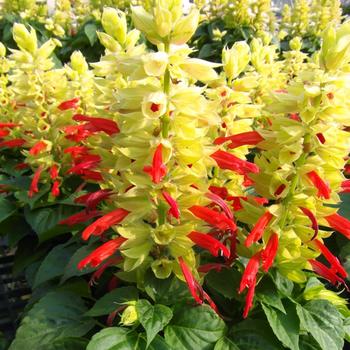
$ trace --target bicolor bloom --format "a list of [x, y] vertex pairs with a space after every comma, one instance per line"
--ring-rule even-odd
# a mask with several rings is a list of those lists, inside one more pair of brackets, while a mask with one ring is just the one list
[[230, 258], [230, 252], [226, 246], [218, 240], [207, 234], [202, 233], [195, 231], [193, 231], [188, 234], [188, 237], [198, 246], [209, 251], [213, 256], [218, 257], [219, 255], [220, 250], [226, 258]]
[[258, 272], [260, 264], [261, 256], [261, 252], [257, 252], [256, 254], [252, 256], [248, 263], [242, 276], [238, 292], [241, 293], [245, 290], [244, 289], [252, 287], [254, 284], [255, 279], [256, 281], [256, 276]]
[[231, 142], [228, 146], [229, 149], [233, 149], [244, 145], [256, 145], [264, 140], [264, 139], [258, 132], [254, 131], [248, 131], [250, 132], [246, 132], [231, 136], [223, 137], [218, 137], [214, 142], [215, 145], [219, 145], [229, 141]]
[[120, 132], [120, 130], [117, 124], [117, 123], [112, 120], [107, 119], [103, 118], [91, 117], [79, 114], [77, 114], [73, 116], [73, 120], [78, 121], [85, 121], [89, 122], [85, 126], [92, 126], [95, 132], [99, 132], [101, 131], [111, 136], [115, 134]]
[[50, 173], [50, 178], [54, 180], [58, 177], [59, 173], [58, 172], [58, 168], [56, 164], [55, 164], [50, 168], [49, 175]]
[[229, 230], [235, 231], [238, 228], [233, 220], [229, 218], [224, 214], [216, 211], [206, 207], [195, 205], [188, 209], [190, 210], [192, 214], [206, 222], [214, 227], [224, 231]]
[[34, 156], [39, 154], [39, 153], [43, 151], [47, 148], [47, 144], [43, 141], [39, 141], [29, 150], [29, 154]]
[[314, 229], [314, 234], [311, 240], [313, 240], [317, 237], [319, 228], [318, 225], [318, 223], [316, 217], [312, 212], [310, 209], [304, 207], [300, 207], [300, 208], [305, 215], [310, 219], [312, 226], [313, 231]]
[[253, 163], [241, 159], [230, 153], [223, 151], [219, 150], [214, 153], [211, 156], [216, 162], [218, 166], [222, 169], [225, 169], [234, 171], [242, 175], [246, 174], [250, 172], [255, 173], [259, 173], [259, 169], [258, 166]]
[[152, 165], [150, 166], [146, 166], [143, 168], [144, 172], [148, 173], [151, 177], [153, 182], [156, 184], [160, 183], [166, 174], [167, 170], [166, 166], [163, 162], [162, 151], [162, 144], [159, 144], [156, 149], [153, 158]]
[[100, 215], [102, 213], [98, 212], [100, 211], [92, 210], [88, 212], [84, 210], [84, 211], [77, 213], [65, 219], [60, 221], [59, 224], [64, 225], [72, 226], [77, 224], [85, 222]]
[[279, 196], [282, 194], [286, 187], [286, 185], [284, 184], [280, 184], [282, 185], [278, 186], [274, 193], [274, 196], [278, 197]]
[[74, 201], [75, 203], [84, 204], [90, 210], [96, 209], [97, 205], [102, 201], [106, 199], [112, 195], [113, 194], [111, 190], [98, 190], [98, 191], [90, 193], [77, 197]]
[[54, 197], [58, 197], [60, 195], [60, 191], [59, 186], [60, 186], [60, 182], [56, 180], [57, 181], [54, 181], [51, 191], [51, 193]]
[[28, 195], [30, 198], [34, 196], [34, 194], [38, 193], [39, 192], [38, 185], [43, 168], [41, 167], [39, 167], [34, 174], [30, 187], [28, 194]]
[[323, 144], [327, 141], [326, 140], [323, 134], [321, 133], [317, 133], [316, 135], [319, 141]]
[[265, 229], [270, 222], [272, 220], [273, 216], [269, 211], [266, 211], [258, 220], [252, 230], [247, 237], [245, 241], [245, 245], [246, 247], [250, 247], [253, 243], [259, 241], [261, 238]]
[[119, 248], [127, 239], [126, 239], [122, 237], [117, 238], [109, 241], [103, 244], [95, 250], [85, 258], [79, 262], [78, 267], [80, 271], [88, 265], [92, 266], [90, 267], [95, 267], [99, 266], [102, 262], [114, 254]]
[[5, 141], [0, 142], [0, 147], [14, 148], [18, 147], [22, 147], [25, 143], [26, 141], [24, 139], [20, 138], [15, 138], [17, 139], [13, 139]]
[[345, 282], [341, 277], [337, 276], [335, 272], [316, 260], [312, 259], [308, 260], [311, 265], [314, 272], [320, 276], [324, 278], [336, 286], [339, 284], [343, 284], [346, 286]]
[[100, 278], [104, 272], [109, 266], [118, 264], [123, 261], [123, 257], [119, 256], [114, 256], [116, 257], [113, 257], [103, 264], [93, 273], [90, 279], [89, 284], [90, 286], [96, 283], [97, 280], [100, 279]]
[[229, 219], [233, 220], [233, 215], [230, 209], [224, 200], [219, 196], [213, 193], [206, 193], [206, 197], [213, 201], [213, 203], [217, 204], [223, 211]]
[[162, 194], [167, 203], [169, 204], [170, 208], [168, 212], [168, 214], [172, 215], [174, 218], [179, 219], [180, 217], [180, 212], [176, 200], [170, 196], [170, 194], [165, 191], [162, 191]]
[[342, 182], [341, 187], [341, 192], [344, 193], [350, 193], [350, 180], [346, 180]]
[[350, 239], [350, 221], [347, 219], [336, 213], [325, 217], [325, 218], [332, 229], [333, 229], [344, 235], [346, 238]]
[[80, 106], [79, 105], [80, 98], [73, 98], [73, 99], [62, 102], [58, 107], [61, 111], [63, 111], [71, 109], [76, 109]]
[[99, 236], [101, 235], [112, 226], [117, 224], [121, 222], [129, 213], [130, 212], [121, 208], [118, 208], [107, 214], [98, 219], [87, 227], [85, 229], [82, 234], [82, 238], [85, 240], [90, 239], [88, 238], [92, 235]]
[[346, 271], [339, 261], [337, 257], [334, 256], [324, 244], [320, 241], [316, 239], [314, 242], [317, 248], [331, 265], [331, 270], [335, 271], [345, 278], [347, 277], [347, 273]]
[[318, 191], [318, 197], [326, 199], [328, 199], [330, 198], [331, 190], [327, 183], [322, 180], [319, 176], [316, 171], [312, 171], [308, 173], [307, 174], [307, 175], [310, 180], [317, 189]]
[[264, 248], [261, 253], [262, 267], [266, 274], [272, 265], [277, 253], [279, 241], [278, 235], [274, 232], [269, 239], [269, 240], [265, 248], [265, 250]]

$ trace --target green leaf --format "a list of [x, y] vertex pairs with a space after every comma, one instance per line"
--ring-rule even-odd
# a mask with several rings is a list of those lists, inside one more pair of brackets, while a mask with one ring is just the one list
[[234, 299], [232, 298], [238, 299], [238, 292], [237, 292], [241, 277], [238, 271], [234, 269], [228, 269], [224, 268], [220, 272], [214, 271], [209, 272], [206, 277], [205, 280], [209, 287], [216, 291], [220, 294], [229, 299]]
[[83, 336], [93, 327], [94, 323], [91, 319], [83, 316], [86, 310], [86, 308], [81, 298], [78, 297], [72, 293], [64, 292], [53, 292], [48, 294], [37, 303], [33, 307], [23, 319], [20, 326], [17, 331], [16, 337], [11, 345], [9, 350], [35, 349], [36, 350], [57, 350], [54, 343], [62, 339], [69, 337], [73, 337], [77, 338]]
[[57, 350], [85, 350], [87, 346], [88, 342], [88, 340], [82, 338], [78, 338], [68, 337], [67, 338], [63, 338], [53, 342], [52, 349]]
[[347, 342], [350, 342], [350, 317], [349, 317], [345, 319], [344, 322], [345, 338]]
[[240, 350], [236, 344], [232, 340], [227, 337], [222, 337], [224, 338], [220, 338], [218, 342], [216, 344], [214, 350]]
[[110, 327], [112, 328], [107, 328], [94, 335], [88, 345], [86, 350], [141, 350], [145, 349], [146, 344], [141, 334], [138, 334], [132, 330], [120, 327]]
[[299, 349], [302, 350], [321, 350], [321, 349], [317, 343], [311, 336], [307, 335], [302, 335], [301, 337], [300, 335]]
[[263, 320], [256, 319], [252, 320], [248, 319], [235, 325], [230, 332], [230, 337], [241, 350], [281, 350], [281, 345], [280, 343], [273, 333], [267, 321]]
[[190, 307], [187, 305], [177, 309], [170, 324], [165, 329], [165, 340], [171, 347], [177, 350], [182, 350], [197, 349], [206, 350], [213, 349], [215, 343], [224, 335], [226, 328], [224, 321], [208, 306], [204, 306]]
[[262, 305], [264, 311], [268, 321], [273, 331], [277, 338], [281, 341], [283, 345], [289, 349], [294, 350], [299, 350], [299, 332], [300, 328], [298, 316], [296, 312], [295, 304], [287, 300], [285, 301], [286, 307], [285, 306], [286, 314], [276, 309], [263, 304]]
[[87, 37], [89, 41], [91, 46], [92, 46], [96, 43], [97, 39], [97, 33], [96, 35], [97, 28], [95, 24], [91, 23], [87, 23], [84, 27], [84, 32]]
[[301, 327], [311, 334], [320, 346], [322, 350], [338, 350], [343, 348], [344, 343], [343, 339], [345, 335], [342, 318], [340, 313], [333, 304], [325, 300], [313, 300], [304, 305], [306, 306], [297, 305], [297, 312], [301, 323]]
[[138, 290], [134, 287], [120, 287], [106, 294], [102, 298], [98, 299], [94, 306], [85, 314], [91, 316], [97, 316], [104, 315], [108, 314], [117, 309], [120, 305], [129, 301], [133, 301], [138, 299]]
[[158, 335], [157, 335], [148, 348], [148, 350], [174, 350], [173, 348], [168, 345], [165, 341], [165, 339]]
[[275, 284], [277, 288], [281, 293], [282, 294], [286, 296], [291, 296], [294, 286], [293, 282], [288, 279], [282, 275], [276, 270], [271, 271], [271, 275]]
[[76, 245], [67, 246], [67, 244], [63, 244], [57, 246], [53, 248], [45, 258], [41, 264], [36, 274], [33, 286], [34, 289], [39, 285], [49, 280], [59, 276], [63, 274], [64, 269], [73, 253], [76, 251]]
[[16, 206], [13, 203], [6, 199], [0, 197], [0, 223], [2, 222], [15, 213], [17, 209], [16, 210]]
[[256, 291], [256, 296], [258, 300], [268, 306], [273, 307], [280, 311], [284, 313], [286, 313], [285, 309], [282, 302], [281, 298], [273, 283], [269, 280], [268, 279], [264, 279], [263, 283], [260, 283]]
[[164, 329], [164, 328], [170, 321], [173, 315], [172, 311], [169, 307], [162, 305], [157, 304], [153, 306], [151, 303], [146, 300], [142, 299], [136, 303], [136, 309], [138, 316], [139, 321], [146, 331], [147, 337], [147, 346], [151, 343], [157, 334]]
[[213, 44], [209, 43], [205, 44], [201, 47], [201, 48], [198, 55], [198, 58], [204, 59], [212, 56], [214, 49]]
[[37, 209], [31, 211], [26, 208], [25, 213], [25, 217], [28, 222], [32, 228], [37, 234], [40, 242], [42, 242], [61, 234], [71, 232], [71, 228], [68, 226], [59, 224], [60, 221], [72, 215], [80, 210], [75, 207], [58, 205], [60, 206], [55, 206]]

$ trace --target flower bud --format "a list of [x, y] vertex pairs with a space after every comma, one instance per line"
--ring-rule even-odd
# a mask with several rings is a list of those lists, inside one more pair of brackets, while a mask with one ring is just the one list
[[161, 279], [165, 279], [169, 277], [171, 275], [173, 268], [173, 264], [170, 260], [163, 258], [164, 259], [159, 259], [154, 261], [151, 265], [152, 270], [157, 278]]
[[103, 46], [108, 50], [112, 52], [116, 52], [121, 50], [121, 47], [118, 42], [109, 35], [102, 32], [98, 32], [97, 34], [100, 41]]
[[133, 304], [128, 306], [122, 313], [120, 322], [122, 325], [129, 326], [134, 324], [138, 319], [137, 310], [136, 312], [135, 302], [133, 302]]
[[6, 53], [6, 48], [0, 41], [0, 57], [5, 57]]
[[167, 105], [167, 98], [165, 94], [161, 92], [156, 92], [145, 96], [142, 103], [142, 111], [144, 115], [145, 116], [153, 119], [158, 118], [166, 113]]
[[172, 27], [172, 17], [171, 12], [166, 9], [166, 8], [162, 7], [158, 4], [159, 5], [154, 8], [154, 19], [156, 27], [156, 31], [158, 35], [162, 38], [168, 36], [171, 31]]
[[234, 44], [231, 49], [224, 49], [222, 55], [223, 60], [224, 70], [226, 74], [229, 79], [233, 79], [239, 75], [247, 66], [250, 60], [250, 49], [247, 43], [241, 41]]
[[199, 13], [198, 9], [192, 9], [190, 13], [186, 16], [182, 18], [177, 21], [171, 35], [171, 40], [169, 41], [173, 44], [181, 45], [186, 43], [192, 36], [195, 32], [197, 28], [199, 20]]
[[125, 14], [121, 11], [113, 8], [108, 7], [103, 10], [102, 19], [102, 25], [107, 34], [111, 36], [115, 39], [122, 45], [126, 42], [127, 25], [126, 18]]
[[71, 56], [71, 64], [72, 68], [80, 74], [81, 74], [87, 71], [88, 69], [88, 65], [83, 54], [79, 51], [75, 51]]
[[37, 38], [35, 30], [32, 27], [30, 33], [23, 24], [15, 23], [13, 27], [13, 36], [18, 46], [21, 50], [27, 51], [32, 54], [36, 51], [37, 47]]
[[293, 39], [289, 41], [289, 45], [291, 49], [296, 51], [300, 51], [300, 50], [302, 46], [302, 42], [300, 37], [294, 37]]
[[168, 55], [164, 52], [157, 52], [155, 53], [151, 53], [143, 57], [144, 67], [144, 69], [147, 75], [152, 76], [162, 76], [164, 73], [167, 67], [168, 61]]

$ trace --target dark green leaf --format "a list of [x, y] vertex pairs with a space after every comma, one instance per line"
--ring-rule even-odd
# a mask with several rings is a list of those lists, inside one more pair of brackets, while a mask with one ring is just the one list
[[296, 312], [296, 308], [295, 304], [287, 300], [286, 299], [285, 306], [286, 314], [276, 309], [266, 305], [262, 303], [262, 306], [268, 321], [273, 331], [277, 338], [281, 341], [283, 345], [289, 349], [294, 350], [298, 350], [299, 346], [299, 332], [300, 328], [298, 316]]
[[275, 284], [277, 288], [282, 294], [286, 296], [290, 296], [292, 293], [294, 286], [293, 282], [288, 279], [282, 275], [276, 270], [272, 270], [271, 275]]
[[136, 309], [138, 316], [139, 321], [144, 328], [146, 332], [147, 336], [147, 345], [149, 345], [153, 340], [158, 333], [163, 330], [165, 326], [169, 323], [173, 315], [172, 311], [169, 307], [162, 305], [157, 304], [153, 306], [151, 303], [146, 300], [142, 299], [136, 303]]
[[120, 287], [106, 294], [102, 298], [98, 299], [94, 306], [86, 313], [89, 316], [96, 316], [105, 315], [110, 313], [118, 308], [122, 304], [129, 301], [133, 301], [138, 299], [138, 290], [134, 287]]
[[87, 346], [88, 342], [88, 340], [82, 338], [78, 338], [68, 337], [67, 338], [57, 339], [59, 340], [53, 342], [52, 347], [53, 350], [85, 350]]
[[339, 350], [343, 348], [345, 335], [342, 318], [335, 306], [326, 300], [315, 300], [308, 302], [305, 306], [297, 305], [297, 312], [301, 323], [301, 327], [311, 334], [320, 346], [322, 350]]
[[321, 350], [317, 343], [311, 336], [307, 335], [302, 335], [301, 337], [300, 335], [299, 349], [302, 350]]
[[8, 200], [4, 198], [0, 197], [0, 223], [2, 222], [12, 215], [16, 212], [16, 207], [13, 203]]
[[91, 46], [93, 46], [97, 40], [97, 35], [96, 33], [97, 29], [96, 25], [92, 23], [89, 23], [84, 26], [84, 32], [89, 40]]
[[219, 340], [216, 344], [214, 350], [240, 350], [236, 344], [235, 344], [233, 340], [228, 338], [229, 337], [224, 337], [220, 339]]
[[177, 350], [191, 350], [197, 349], [206, 350], [213, 349], [215, 343], [224, 335], [226, 328], [225, 324], [221, 318], [208, 306], [200, 306], [194, 307], [184, 306], [174, 311], [174, 315], [172, 321], [165, 329], [165, 340], [171, 347]]
[[263, 282], [258, 285], [256, 292], [256, 296], [258, 300], [267, 305], [271, 307], [273, 307], [279, 310], [284, 313], [286, 313], [281, 298], [275, 286], [270, 279], [264, 279]]
[[37, 303], [33, 307], [23, 319], [20, 326], [17, 331], [16, 337], [10, 347], [10, 350], [34, 349], [37, 350], [57, 350], [53, 343], [68, 337], [80, 337], [86, 334], [93, 326], [93, 322], [90, 318], [82, 317], [86, 310], [83, 300], [72, 293], [64, 292], [54, 292], [48, 294]]

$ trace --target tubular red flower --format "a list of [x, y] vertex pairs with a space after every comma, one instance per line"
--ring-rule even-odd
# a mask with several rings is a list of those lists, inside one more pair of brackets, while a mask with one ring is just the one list
[[92, 124], [87, 124], [89, 125], [73, 125], [65, 127], [63, 129], [66, 135], [65, 138], [72, 141], [76, 142], [80, 142], [84, 140], [90, 136], [95, 132], [96, 132], [95, 128], [92, 128]]
[[215, 194], [223, 199], [226, 199], [228, 196], [228, 192], [227, 188], [223, 187], [214, 186], [210, 186], [209, 189], [209, 191]]
[[26, 169], [30, 166], [29, 165], [23, 162], [18, 164], [15, 166], [16, 171], [17, 170], [21, 170]]
[[286, 187], [286, 185], [284, 184], [282, 184], [275, 190], [274, 195], [274, 196], [278, 196], [282, 194], [282, 193]]
[[246, 297], [245, 305], [243, 313], [243, 318], [245, 318], [247, 317], [249, 312], [253, 305], [254, 296], [255, 294], [256, 279], [255, 277], [253, 281], [252, 281], [251, 285], [248, 290]]
[[148, 173], [151, 177], [153, 182], [156, 184], [160, 183], [165, 175], [166, 175], [167, 169], [164, 163], [163, 164], [162, 151], [162, 144], [159, 144], [157, 147], [153, 157], [152, 166], [146, 166], [143, 168], [144, 172]]
[[195, 231], [193, 231], [188, 234], [188, 237], [198, 246], [209, 251], [213, 256], [218, 257], [219, 253], [220, 250], [226, 258], [230, 258], [230, 252], [224, 244], [223, 244], [218, 240], [207, 234], [202, 233]]
[[99, 266], [102, 262], [114, 254], [119, 248], [126, 240], [126, 239], [122, 237], [117, 238], [109, 241], [100, 246], [85, 258], [79, 262], [78, 267], [80, 271], [88, 265], [92, 266], [90, 267], [95, 267]]
[[1, 138], [4, 137], [8, 136], [10, 133], [10, 131], [6, 129], [0, 129], [0, 136]]
[[58, 172], [58, 168], [56, 164], [55, 164], [50, 168], [49, 175], [50, 173], [50, 178], [54, 180], [58, 177], [59, 173]]
[[221, 169], [225, 169], [234, 171], [242, 175], [246, 174], [250, 172], [255, 173], [259, 173], [259, 169], [258, 166], [245, 160], [243, 160], [230, 153], [223, 151], [219, 150], [214, 153], [211, 156], [216, 162]]
[[111, 136], [115, 134], [120, 132], [120, 130], [116, 122], [113, 121], [108, 119], [103, 118], [91, 117], [79, 114], [77, 114], [73, 116], [73, 120], [78, 121], [86, 121], [90, 123], [94, 128], [97, 131], [102, 131]]
[[72, 158], [74, 159], [78, 157], [83, 155], [87, 155], [89, 151], [89, 148], [85, 146], [73, 146], [66, 148], [64, 151], [64, 153], [68, 153], [71, 154]]
[[206, 197], [213, 201], [216, 204], [220, 207], [229, 219], [233, 220], [233, 215], [231, 211], [226, 203], [222, 198], [217, 195], [213, 193], [206, 193]]
[[56, 180], [57, 181], [54, 181], [51, 191], [51, 192], [54, 197], [58, 197], [60, 195], [60, 191], [59, 186], [60, 186], [60, 182]]
[[91, 169], [96, 167], [100, 162], [100, 158], [98, 155], [97, 158], [94, 158], [90, 160], [88, 159], [78, 163], [67, 171], [67, 174], [71, 174], [73, 173], [79, 175], [85, 174], [84, 173], [84, 171], [87, 170], [91, 170]]
[[237, 227], [234, 221], [226, 216], [226, 215], [218, 212], [209, 208], [195, 205], [197, 206], [192, 206], [189, 210], [192, 214], [208, 223], [213, 226], [219, 229], [224, 231], [229, 230], [236, 231]]
[[310, 180], [313, 184], [318, 190], [318, 197], [326, 199], [328, 199], [330, 198], [331, 190], [327, 183], [322, 180], [319, 176], [316, 171], [312, 171], [308, 173], [307, 174], [307, 175]]
[[34, 156], [39, 154], [41, 152], [46, 149], [47, 145], [44, 141], [39, 141], [29, 150], [29, 154], [34, 155]]
[[290, 115], [290, 119], [292, 119], [292, 120], [300, 122], [301, 120], [298, 114], [299, 113], [291, 113]]
[[232, 141], [231, 142], [228, 146], [229, 149], [233, 149], [244, 145], [255, 145], [263, 141], [264, 139], [258, 132], [254, 131], [250, 131], [231, 136], [223, 137], [218, 137], [214, 142], [215, 145], [219, 145], [224, 143], [228, 141]]
[[256, 242], [261, 239], [262, 236], [265, 229], [270, 222], [273, 217], [273, 215], [268, 211], [266, 211], [258, 220], [252, 230], [247, 237], [245, 241], [245, 245], [246, 247], [250, 247], [254, 242]]
[[28, 194], [28, 195], [30, 198], [33, 197], [34, 194], [39, 192], [38, 185], [43, 168], [41, 167], [39, 167], [34, 174], [30, 187]]
[[347, 273], [346, 271], [339, 261], [337, 257], [335, 257], [323, 243], [317, 239], [314, 242], [316, 246], [330, 264], [333, 271], [335, 271], [345, 278], [347, 277]]
[[121, 222], [129, 213], [130, 212], [121, 208], [118, 208], [96, 220], [95, 222], [91, 224], [83, 231], [82, 236], [83, 239], [86, 240], [92, 235], [98, 236], [100, 235], [112, 226], [117, 224]]
[[110, 190], [98, 190], [98, 191], [86, 194], [76, 198], [74, 201], [76, 203], [83, 204], [87, 205], [86, 206], [89, 210], [94, 209], [95, 209], [100, 202], [106, 199], [112, 195], [114, 193]]
[[350, 221], [347, 219], [336, 213], [337, 214], [333, 214], [326, 217], [325, 218], [329, 224], [331, 228], [337, 231], [342, 234], [347, 238], [350, 239]]
[[342, 188], [341, 193], [350, 193], [350, 180], [346, 180], [342, 182], [341, 187]]
[[345, 282], [343, 279], [336, 275], [336, 273], [321, 263], [316, 260], [312, 259], [311, 259], [309, 260], [308, 260], [311, 265], [314, 272], [320, 276], [324, 278], [336, 286], [339, 284], [343, 284], [346, 286]]
[[179, 219], [180, 217], [180, 212], [176, 200], [171, 197], [170, 194], [165, 191], [162, 191], [162, 194], [167, 203], [169, 204], [170, 208], [168, 213], [174, 217], [174, 218]]
[[255, 283], [257, 274], [259, 269], [261, 256], [261, 252], [257, 252], [256, 254], [252, 256], [247, 265], [241, 279], [239, 290], [238, 292], [241, 293], [243, 292], [245, 288], [251, 288]]
[[60, 221], [59, 224], [64, 225], [72, 226], [80, 223], [85, 222], [101, 214], [99, 211], [93, 210], [88, 212], [84, 210], [84, 211], [77, 213], [65, 219]]
[[303, 207], [300, 207], [300, 208], [305, 215], [309, 218], [312, 224], [312, 227], [314, 231], [314, 236], [310, 239], [313, 240], [317, 237], [319, 228], [317, 220], [315, 216], [312, 212], [312, 211], [307, 208]]
[[263, 270], [267, 273], [270, 268], [272, 265], [274, 260], [277, 253], [279, 241], [278, 235], [274, 232], [269, 239], [269, 240], [265, 248], [261, 253], [262, 265]]
[[16, 138], [16, 139], [9, 140], [0, 142], [0, 147], [5, 147], [9, 148], [22, 147], [25, 143], [26, 141], [24, 139], [20, 138]]
[[9, 123], [0, 123], [0, 129], [6, 128], [10, 128], [11, 129], [16, 127], [20, 125], [16, 123], [7, 122]]
[[99, 267], [92, 275], [90, 279], [89, 284], [90, 286], [96, 283], [96, 282], [102, 275], [107, 268], [112, 265], [118, 264], [123, 261], [123, 257], [120, 256], [116, 257], [118, 256], [114, 257], [113, 257]]
[[224, 264], [216, 263], [209, 263], [207, 264], [206, 264], [199, 266], [197, 270], [202, 273], [207, 273], [211, 271], [211, 270], [215, 270], [215, 271], [219, 272], [223, 269], [221, 268], [228, 268], [228, 266]]
[[350, 164], [346, 164], [344, 167], [344, 173], [348, 175], [350, 174]]
[[73, 98], [73, 99], [62, 102], [58, 107], [61, 111], [63, 111], [71, 109], [77, 109], [79, 107], [78, 104], [80, 100], [80, 98]]
[[103, 178], [102, 174], [96, 171], [92, 171], [87, 169], [88, 170], [82, 170], [80, 174], [81, 177], [85, 180], [98, 181], [96, 182], [103, 181]]
[[317, 133], [316, 135], [319, 141], [323, 144], [326, 142], [324, 135], [321, 133]]

